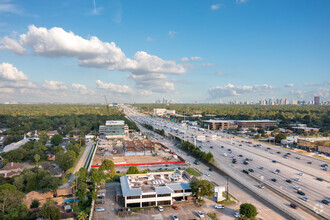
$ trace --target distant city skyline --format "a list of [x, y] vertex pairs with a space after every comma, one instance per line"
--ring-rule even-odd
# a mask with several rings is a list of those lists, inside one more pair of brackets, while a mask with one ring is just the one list
[[107, 1], [91, 0], [82, 1], [74, 0], [67, 1], [35, 0], [0, 0], [0, 103], [11, 102], [34, 103], [104, 103], [104, 95], [108, 96], [109, 102], [128, 103], [138, 102], [153, 103], [161, 97], [180, 103], [212, 103], [245, 102], [257, 103], [261, 100], [275, 99], [309, 101], [315, 102], [314, 96], [319, 96], [319, 103], [330, 101], [330, 16], [329, 11], [330, 1], [279, 1], [196, 0], [193, 4], [188, 0], [153, 1], [149, 0], [133, 1], [111, 0]]

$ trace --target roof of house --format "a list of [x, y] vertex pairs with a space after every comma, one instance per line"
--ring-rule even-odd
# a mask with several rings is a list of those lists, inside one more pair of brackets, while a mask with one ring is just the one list
[[3, 171], [8, 170], [8, 171], [10, 170], [19, 169], [23, 169], [27, 167], [28, 165], [29, 164], [19, 163], [14, 162], [10, 162], [6, 164], [1, 170]]
[[55, 164], [51, 164], [46, 162], [47, 163], [43, 163], [41, 166], [46, 170], [49, 170], [50, 171], [52, 175], [61, 175], [62, 173], [62, 169], [60, 168]]

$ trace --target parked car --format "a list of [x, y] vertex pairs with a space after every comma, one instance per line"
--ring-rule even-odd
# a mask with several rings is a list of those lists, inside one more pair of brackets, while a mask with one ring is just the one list
[[96, 213], [97, 212], [101, 212], [106, 210], [102, 207], [97, 207], [99, 208], [95, 208]]
[[98, 200], [94, 202], [96, 203], [94, 204], [104, 204], [106, 202], [103, 200]]
[[226, 208], [222, 205], [215, 205], [215, 209], [223, 209]]
[[200, 211], [198, 211], [197, 214], [200, 218], [204, 218], [205, 217], [203, 213]]
[[235, 212], [234, 215], [235, 218], [239, 218], [240, 217], [240, 213], [239, 212]]
[[172, 218], [174, 220], [179, 220], [179, 218], [175, 215], [173, 215]]
[[178, 206], [173, 206], [171, 207], [175, 210], [178, 210]]
[[164, 210], [162, 206], [158, 206], [158, 210], [161, 212]]

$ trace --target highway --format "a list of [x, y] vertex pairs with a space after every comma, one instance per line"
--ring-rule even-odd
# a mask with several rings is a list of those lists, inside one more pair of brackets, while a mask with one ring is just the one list
[[[256, 192], [266, 195], [270, 198], [274, 198], [274, 202], [280, 202], [287, 210], [289, 203], [276, 195], [267, 189], [259, 189], [256, 182], [243, 173], [242, 170], [251, 168], [254, 169], [253, 175], [266, 181], [267, 183], [289, 195], [304, 202], [292, 187], [295, 185], [300, 186], [310, 200], [308, 205], [312, 204], [317, 211], [322, 212], [328, 215], [329, 211], [328, 207], [319, 202], [324, 198], [328, 198], [329, 186], [328, 182], [324, 181], [323, 182], [317, 181], [313, 175], [307, 174], [310, 172], [319, 175], [315, 170], [322, 173], [321, 177], [328, 181], [327, 172], [319, 169], [318, 164], [322, 161], [306, 158], [313, 161], [308, 170], [301, 168], [301, 170], [306, 171], [303, 176], [296, 175], [302, 171], [294, 169], [297, 166], [296, 161], [301, 165], [303, 165], [305, 158], [302, 157], [301, 160], [291, 161], [295, 155], [291, 152], [290, 159], [283, 159], [284, 150], [274, 147], [270, 147], [270, 150], [266, 151], [268, 145], [261, 144], [261, 147], [253, 147], [253, 145], [241, 142], [246, 140], [216, 131], [200, 131], [193, 129], [186, 129], [175, 123], [166, 121], [160, 118], [146, 116], [131, 109], [125, 109], [132, 120], [142, 123], [147, 123], [159, 129], [164, 129], [167, 134], [177, 135], [193, 143], [192, 136], [203, 135], [217, 134], [220, 140], [216, 140], [197, 144], [206, 152], [211, 151], [214, 155], [215, 159], [221, 167], [231, 173], [231, 175], [235, 174], [241, 181], [254, 187]], [[301, 219], [313, 219], [310, 215], [298, 210], [291, 209], [290, 212], [294, 212], [301, 216]], [[172, 131], [174, 127], [186, 130], [186, 134], [178, 134]], [[243, 164], [244, 158], [252, 158], [248, 165]], [[238, 160], [238, 164], [232, 164], [232, 159], [233, 155]], [[279, 174], [273, 174], [272, 171], [276, 169], [282, 170]], [[276, 178], [278, 182], [274, 183], [269, 179]], [[300, 178], [299, 182], [293, 180], [296, 176]], [[291, 178], [292, 182], [291, 184], [284, 181]], [[315, 184], [321, 185], [315, 189]], [[279, 161], [273, 164], [272, 160]], [[263, 166], [263, 170], [257, 168]], [[282, 154], [277, 154], [278, 150]], [[193, 159], [186, 160], [192, 162]], [[223, 156], [226, 152], [227, 157]], [[231, 149], [230, 153], [227, 149]], [[325, 192], [322, 194], [322, 189]]]

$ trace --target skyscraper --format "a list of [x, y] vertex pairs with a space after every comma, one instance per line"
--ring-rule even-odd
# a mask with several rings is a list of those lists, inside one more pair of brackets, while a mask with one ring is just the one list
[[320, 103], [320, 97], [318, 96], [314, 96], [314, 105], [319, 105]]

